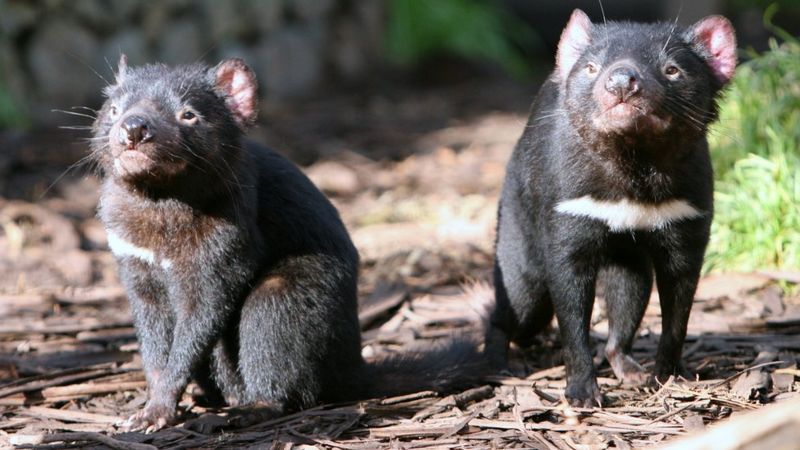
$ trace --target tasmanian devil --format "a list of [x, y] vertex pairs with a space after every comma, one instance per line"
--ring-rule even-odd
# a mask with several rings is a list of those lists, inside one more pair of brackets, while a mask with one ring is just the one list
[[597, 279], [602, 276], [609, 320], [609, 334], [604, 353], [618, 379], [639, 384], [649, 378], [629, 354], [647, 303], [655, 274], [662, 312], [662, 331], [656, 357], [655, 376], [661, 377], [682, 371], [681, 354], [688, 320], [712, 220], [712, 173], [706, 137], [708, 125], [717, 117], [716, 97], [735, 72], [735, 32], [727, 19], [711, 15], [684, 29], [672, 23], [647, 24], [624, 22], [593, 24], [583, 12], [575, 9], [559, 41], [555, 69], [536, 97], [524, 132], [510, 159], [500, 201], [495, 270], [496, 304], [487, 333], [487, 351], [495, 364], [505, 364], [509, 340], [524, 345], [556, 316], [559, 326], [567, 377], [566, 397], [573, 405], [588, 406], [601, 403], [590, 346], [589, 329]]
[[123, 55], [115, 83], [104, 90], [107, 98], [93, 126], [92, 153], [104, 173], [99, 211], [132, 308], [148, 387], [148, 403], [127, 421], [127, 429], [157, 429], [175, 421], [177, 403], [190, 379], [230, 405], [252, 405], [278, 413], [316, 404], [424, 389], [440, 390], [463, 384], [479, 372], [480, 356], [466, 340], [421, 354], [408, 354], [367, 365], [362, 358], [356, 294], [358, 255], [335, 208], [296, 167], [274, 152], [243, 139], [243, 132], [256, 120], [257, 90], [254, 74], [241, 59], [226, 60], [212, 68], [198, 64], [172, 68], [158, 64], [129, 68]]

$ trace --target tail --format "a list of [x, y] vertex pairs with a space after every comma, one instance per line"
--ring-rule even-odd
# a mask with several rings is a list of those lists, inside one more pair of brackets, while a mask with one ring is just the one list
[[447, 393], [466, 389], [480, 384], [483, 378], [490, 373], [490, 366], [475, 341], [467, 338], [457, 337], [444, 343], [436, 344], [429, 348], [404, 352], [400, 354], [385, 357], [364, 365], [359, 378], [358, 397], [363, 398], [389, 397], [423, 391], [435, 391], [441, 393]]
[[[465, 335], [459, 335], [449, 339], [443, 339], [434, 344], [377, 359], [364, 365], [359, 378], [357, 391], [359, 398], [371, 398], [395, 396], [428, 390], [443, 393], [458, 391], [480, 385], [486, 376], [494, 372], [493, 367], [486, 355], [480, 348], [482, 343], [480, 339]], [[464, 306], [473, 310], [484, 328], [487, 323], [487, 317], [491, 310], [494, 302], [494, 296], [491, 287], [483, 283], [473, 283], [464, 287]]]

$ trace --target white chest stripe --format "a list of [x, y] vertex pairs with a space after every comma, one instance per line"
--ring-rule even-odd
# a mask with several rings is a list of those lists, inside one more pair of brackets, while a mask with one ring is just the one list
[[[138, 246], [124, 239], [112, 232], [108, 232], [108, 244], [110, 249], [115, 256], [119, 258], [124, 257], [134, 257], [151, 264], [155, 264], [157, 259], [155, 254], [152, 250]], [[169, 269], [172, 265], [172, 261], [163, 257], [159, 262], [160, 266], [165, 269]]]
[[596, 200], [589, 196], [584, 196], [579, 198], [563, 201], [556, 205], [555, 210], [561, 213], [591, 218], [605, 222], [612, 231], [653, 230], [660, 229], [673, 222], [699, 217], [703, 213], [684, 200], [673, 199], [659, 204], [644, 204], [626, 199], [615, 201]]

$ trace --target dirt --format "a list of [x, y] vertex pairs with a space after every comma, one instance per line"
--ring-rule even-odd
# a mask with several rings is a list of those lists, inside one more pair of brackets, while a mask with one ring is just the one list
[[[674, 379], [657, 388], [620, 385], [605, 362], [598, 359], [600, 383], [607, 397], [603, 409], [571, 409], [563, 403], [564, 373], [555, 326], [530, 349], [513, 349], [511, 371], [486, 378], [485, 385], [447, 398], [428, 393], [342, 405], [326, 405], [244, 429], [202, 436], [180, 425], [152, 434], [120, 433], [114, 424], [142, 406], [146, 394], [131, 318], [102, 227], [94, 216], [100, 182], [88, 167], [63, 172], [86, 155], [85, 130], [44, 130], [35, 132], [0, 131], [0, 446], [13, 444], [41, 448], [89, 447], [102, 448], [197, 448], [263, 445], [280, 448], [313, 446], [331, 448], [466, 448], [517, 447], [551, 449], [629, 448], [669, 441], [740, 413], [798, 396], [797, 354], [800, 349], [800, 298], [797, 294], [798, 271], [708, 275], [701, 281], [690, 322], [684, 360], [694, 379]], [[480, 335], [480, 312], [492, 299], [490, 280], [497, 200], [507, 158], [522, 130], [536, 85], [492, 79], [461, 82], [455, 86], [397, 87], [388, 83], [352, 93], [331, 93], [313, 100], [263, 105], [261, 124], [251, 135], [294, 159], [336, 203], [362, 256], [361, 287], [364, 356], [371, 358], [457, 334]], [[645, 368], [652, 368], [660, 327], [658, 300], [654, 293], [633, 352]], [[594, 312], [592, 334], [599, 347], [606, 340], [608, 323], [601, 297]], [[207, 412], [186, 395], [181, 405], [187, 420]], [[86, 126], [88, 121], [64, 119], [68, 126]]]

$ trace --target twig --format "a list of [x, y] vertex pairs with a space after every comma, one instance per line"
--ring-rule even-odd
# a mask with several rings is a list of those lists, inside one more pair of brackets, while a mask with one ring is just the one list
[[66, 375], [46, 380], [37, 380], [21, 385], [0, 389], [0, 398], [6, 397], [14, 394], [39, 390], [49, 387], [62, 385], [79, 381], [83, 381], [105, 375], [122, 372], [121, 370], [113, 369], [98, 369], [96, 370], [91, 370], [80, 373], [70, 375]]
[[69, 433], [60, 433], [29, 435], [15, 435], [10, 437], [10, 443], [15, 446], [28, 445], [32, 446], [57, 442], [79, 442], [94, 441], [108, 446], [114, 449], [123, 450], [157, 450], [156, 446], [147, 444], [128, 442], [122, 441], [99, 433], [91, 432], [73, 432]]
[[31, 406], [19, 410], [19, 414], [28, 416], [59, 420], [70, 422], [93, 423], [107, 424], [112, 425], [120, 421], [119, 417], [77, 411], [65, 410], [36, 406]]
[[438, 396], [438, 393], [434, 391], [422, 391], [415, 393], [392, 397], [381, 400], [379, 404], [382, 405], [391, 405], [405, 402], [415, 400]]

